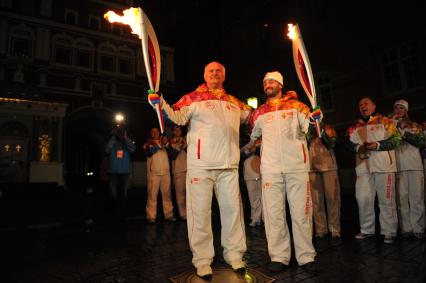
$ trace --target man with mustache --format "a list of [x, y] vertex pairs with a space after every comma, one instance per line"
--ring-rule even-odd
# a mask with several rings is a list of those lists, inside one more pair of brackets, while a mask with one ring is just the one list
[[266, 103], [262, 105], [254, 112], [252, 120], [253, 129], [250, 138], [250, 143], [244, 147], [250, 150], [254, 145], [257, 139], [262, 135], [261, 164], [260, 168], [262, 180], [262, 200], [266, 235], [268, 244], [268, 250], [271, 260], [268, 269], [274, 272], [279, 272], [289, 265], [291, 255], [291, 239], [286, 220], [285, 205], [287, 197], [291, 214], [293, 238], [297, 263], [309, 271], [319, 271], [315, 261], [316, 253], [312, 241], [312, 204], [309, 177], [309, 159], [306, 140], [305, 136], [309, 127], [309, 107], [298, 101], [296, 92], [288, 91], [284, 97], [282, 92], [283, 84], [283, 76], [277, 71], [265, 74], [263, 85], [267, 99]]
[[357, 203], [359, 209], [360, 231], [354, 238], [358, 240], [363, 240], [374, 236], [375, 232], [375, 218], [374, 201], [377, 193], [380, 212], [380, 224], [381, 234], [384, 235], [384, 243], [392, 244], [397, 233], [397, 216], [395, 198], [395, 182], [396, 162], [394, 149], [401, 143], [401, 137], [393, 120], [376, 113], [376, 105], [370, 97], [362, 97], [359, 102], [359, 109], [361, 117], [356, 124], [348, 128], [347, 132], [347, 136], [350, 148], [356, 155], [356, 171], [357, 177], [355, 186]]
[[251, 108], [226, 92], [222, 85], [225, 79], [225, 67], [216, 61], [205, 65], [204, 76], [205, 83], [201, 85], [194, 91], [185, 95], [171, 108], [161, 96], [160, 105], [167, 118], [178, 125], [188, 125], [186, 196], [187, 200], [187, 221], [189, 242], [193, 257], [192, 261], [197, 271], [197, 275], [203, 278], [209, 278], [212, 274], [211, 264], [214, 256], [213, 236], [211, 222], [211, 205], [214, 192], [219, 204], [222, 230], [221, 235], [221, 242], [224, 249], [224, 258], [234, 271], [242, 272], [246, 269], [242, 257], [246, 250], [246, 241], [244, 225], [244, 218], [239, 187], [238, 167], [240, 155], [239, 144], [239, 133], [240, 123], [249, 120]]

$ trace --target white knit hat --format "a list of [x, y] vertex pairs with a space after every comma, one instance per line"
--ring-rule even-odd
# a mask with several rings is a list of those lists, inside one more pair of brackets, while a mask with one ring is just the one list
[[400, 100], [395, 101], [394, 106], [399, 105], [403, 106], [408, 112], [409, 107], [408, 106], [408, 102], [405, 100], [402, 99]]
[[275, 72], [270, 72], [266, 73], [265, 77], [264, 77], [263, 81], [268, 80], [274, 80], [283, 85], [283, 76], [277, 71], [273, 71]]

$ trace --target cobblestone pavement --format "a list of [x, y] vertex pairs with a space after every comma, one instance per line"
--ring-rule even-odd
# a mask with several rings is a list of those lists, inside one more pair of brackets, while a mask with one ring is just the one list
[[[182, 221], [168, 222], [160, 220], [155, 224], [148, 224], [142, 219], [129, 219], [122, 223], [97, 223], [89, 228], [77, 225], [64, 225], [55, 227], [32, 229], [14, 229], [0, 230], [0, 238], [1, 282], [20, 283], [38, 282], [61, 283], [74, 282], [91, 283], [170, 282], [169, 278], [193, 269], [187, 238], [186, 223]], [[380, 236], [359, 242], [354, 240], [353, 236], [358, 230], [357, 215], [353, 213], [353, 203], [342, 202], [343, 213], [346, 217], [342, 219], [342, 239], [338, 241], [327, 238], [315, 241], [318, 262], [321, 269], [319, 273], [309, 273], [301, 269], [293, 259], [287, 269], [279, 273], [272, 273], [267, 270], [269, 260], [263, 226], [253, 228], [246, 226], [248, 251], [245, 257], [249, 267], [276, 279], [276, 282], [425, 282], [426, 260], [426, 242], [421, 240], [407, 239], [398, 239], [394, 245], [386, 245]], [[223, 260], [220, 245], [220, 224], [216, 214], [213, 218], [216, 254], [213, 268], [228, 267]]]

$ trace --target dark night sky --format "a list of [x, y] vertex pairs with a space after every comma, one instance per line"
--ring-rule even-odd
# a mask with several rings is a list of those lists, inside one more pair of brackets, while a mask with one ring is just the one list
[[[203, 66], [214, 59], [224, 63], [227, 69], [227, 79], [224, 86], [231, 92], [241, 98], [262, 94], [261, 80], [265, 72], [277, 69], [283, 73], [288, 86], [298, 85], [292, 61], [291, 42], [285, 38], [284, 30], [287, 23], [297, 21], [300, 25], [314, 72], [323, 67], [329, 67], [336, 63], [346, 64], [348, 70], [339, 70], [339, 72], [350, 72], [349, 68], [357, 68], [356, 62], [351, 62], [351, 56], [361, 48], [367, 48], [371, 50], [392, 44], [392, 40], [398, 41], [405, 37], [424, 36], [424, 15], [420, 15], [422, 8], [421, 1], [380, 1], [380, 3], [369, 3], [375, 1], [327, 1], [323, 0], [311, 1], [253, 0], [219, 1], [177, 1], [157, 0], [153, 1], [136, 1], [135, 5], [140, 5], [150, 18], [156, 30], [160, 43], [175, 48], [175, 64], [177, 93], [182, 94], [191, 90], [202, 82]], [[333, 51], [337, 56], [330, 55]]]

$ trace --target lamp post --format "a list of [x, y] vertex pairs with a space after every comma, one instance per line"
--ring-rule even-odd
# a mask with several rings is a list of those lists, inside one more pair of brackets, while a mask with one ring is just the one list
[[115, 120], [117, 127], [118, 127], [122, 126], [120, 125], [124, 123], [125, 117], [122, 113], [117, 113], [115, 116]]

